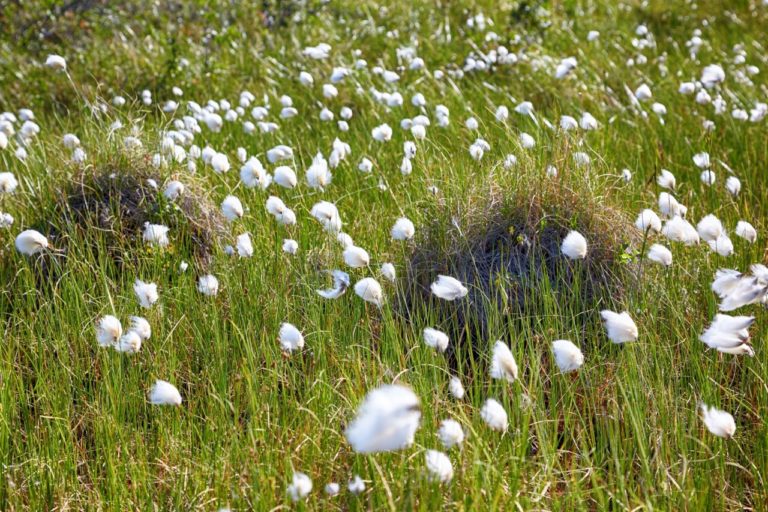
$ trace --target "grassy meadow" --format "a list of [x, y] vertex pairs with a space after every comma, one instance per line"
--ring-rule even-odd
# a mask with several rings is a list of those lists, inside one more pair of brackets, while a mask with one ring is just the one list
[[[759, 1], [564, 0], [547, 2], [411, 1], [119, 2], [0, 2], [0, 107], [1, 117], [0, 172], [11, 172], [18, 186], [0, 187], [0, 211], [14, 218], [0, 229], [0, 509], [13, 510], [768, 510], [768, 358], [765, 307], [751, 303], [730, 314], [756, 317], [749, 330], [754, 356], [719, 353], [698, 340], [719, 310], [711, 285], [718, 269], [748, 270], [766, 261], [768, 122], [760, 114], [768, 97], [768, 5]], [[413, 290], [415, 257], [435, 265], [417, 278], [429, 283], [439, 274], [475, 276], [474, 256], [493, 219], [525, 214], [538, 210], [530, 231], [560, 237], [571, 228], [584, 233], [590, 248], [586, 260], [547, 259], [553, 270], [528, 280], [502, 273], [478, 277], [486, 286], [451, 304]], [[372, 454], [356, 453], [344, 435], [369, 390], [393, 382], [410, 387], [420, 401], [421, 421], [412, 444], [402, 450]], [[659, 193], [672, 193], [694, 226], [707, 214], [717, 215], [733, 243], [733, 253], [724, 257], [702, 242], [689, 245], [636, 229], [635, 218], [646, 207], [659, 212]], [[133, 355], [98, 346], [95, 329], [103, 315], [117, 316], [126, 331], [134, 314], [148, 319], [153, 333]], [[358, 269], [344, 264], [343, 246], [311, 215], [318, 201], [335, 203], [346, 234], [371, 257]], [[268, 173], [285, 164], [297, 175], [296, 187], [247, 187], [239, 175], [244, 156], [258, 158]], [[350, 146], [322, 190], [309, 185], [305, 175], [318, 151], [330, 160], [336, 138]], [[616, 345], [608, 339], [599, 312], [605, 309], [631, 314], [639, 333], [636, 341]], [[513, 383], [489, 377], [496, 339], [508, 344], [520, 370]], [[731, 439], [714, 436], [702, 421], [701, 402], [731, 413], [737, 429]], [[561, 373], [551, 352], [556, 339], [569, 339], [583, 351], [584, 363], [576, 372]], [[137, 208], [150, 223], [169, 226], [167, 247], [145, 242], [131, 215]], [[427, 450], [445, 451], [453, 465], [451, 482], [437, 483], [424, 464]], [[174, 384], [184, 400], [177, 407], [156, 405], [147, 398], [157, 378]], [[479, 412], [488, 397], [498, 400], [509, 416], [505, 432], [489, 429]], [[48, 248], [30, 256], [16, 250], [16, 236], [30, 228], [47, 237]], [[461, 446], [445, 450], [436, 431], [448, 417], [459, 422], [466, 436]], [[143, 190], [129, 215], [103, 193], [104, 178], [119, 191]], [[382, 307], [360, 300], [353, 284], [372, 276], [383, 288]], [[294, 324], [304, 335], [304, 347], [288, 352], [277, 339], [283, 322]], [[315, 292], [330, 287], [334, 268], [350, 273], [351, 287], [335, 300]], [[296, 224], [282, 226], [264, 206], [275, 195], [296, 214]], [[421, 332], [430, 326], [452, 334], [446, 354], [425, 345]], [[136, 279], [157, 284], [159, 300], [142, 309], [133, 290]], [[314, 488], [295, 503], [287, 491], [295, 471], [310, 476]], [[674, 263], [662, 267], [644, 255], [655, 242], [670, 248]], [[229, 194], [242, 201], [244, 215], [230, 223], [219, 211]], [[391, 227], [402, 216], [414, 222], [414, 238], [393, 241]], [[230, 169], [219, 173], [192, 146], [226, 155]], [[612, 283], [587, 294], [597, 264], [609, 269]], [[693, 155], [708, 153], [716, 180], [706, 185]], [[715, 63], [724, 69], [725, 79], [702, 86], [702, 70]], [[218, 294], [200, 293], [197, 280], [210, 273], [219, 280]], [[758, 232], [753, 244], [734, 233], [738, 221], [749, 221]], [[422, 138], [401, 121], [422, 115], [430, 121]], [[563, 115], [581, 121], [588, 111], [598, 126], [565, 129]], [[254, 245], [248, 258], [230, 252], [244, 232]], [[279, 144], [291, 147], [292, 157], [272, 163], [266, 154]], [[451, 376], [459, 377], [467, 393], [459, 400], [448, 391]], [[178, 200], [162, 195], [172, 179], [186, 187]], [[663, 168], [676, 176], [674, 190], [657, 184]], [[387, 123], [392, 140], [378, 141], [371, 131]], [[304, 49], [328, 43], [328, 56], [314, 58]], [[65, 58], [66, 71], [45, 64], [49, 54]], [[83, 155], [64, 145], [64, 134], [75, 134]], [[366, 483], [361, 493], [347, 490], [355, 475]], [[382, 276], [383, 263], [394, 264], [395, 282]], [[288, 95], [297, 115], [280, 117]], [[725, 186], [730, 175], [742, 183], [736, 195]], [[416, 155], [404, 159], [404, 143], [415, 141]], [[323, 491], [329, 482], [340, 483], [337, 497]], [[297, 242], [295, 255], [283, 250], [285, 239]], [[211, 112], [219, 115], [220, 130], [208, 126]], [[530, 115], [515, 110], [526, 100], [533, 106]], [[364, 157], [373, 164], [369, 173], [357, 168]], [[679, 92], [690, 81], [696, 92]], [[331, 82], [338, 94], [323, 94]]]

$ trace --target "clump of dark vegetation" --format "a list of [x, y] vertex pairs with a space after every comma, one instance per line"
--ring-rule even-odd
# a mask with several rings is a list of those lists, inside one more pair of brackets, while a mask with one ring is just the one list
[[150, 184], [150, 179], [162, 185], [162, 180], [147, 170], [135, 169], [112, 169], [97, 171], [85, 171], [72, 180], [60, 198], [54, 210], [54, 221], [50, 223], [65, 255], [70, 249], [68, 241], [72, 236], [85, 242], [86, 250], [104, 252], [116, 265], [118, 269], [133, 268], [144, 246], [142, 238], [145, 222], [166, 224], [171, 229], [172, 247], [168, 249], [189, 259], [200, 269], [205, 269], [210, 263], [218, 241], [224, 231], [224, 220], [214, 204], [187, 183], [184, 194], [173, 202], [166, 200], [160, 191]]
[[[54, 289], [70, 268], [77, 267], [80, 272], [98, 272], [87, 262], [103, 262], [102, 269], [108, 278], [119, 280], [126, 276], [132, 282], [143, 262], [154, 260], [158, 252], [164, 256], [159, 262], [172, 272], [177, 271], [179, 261], [186, 260], [195, 273], [208, 273], [219, 242], [227, 235], [226, 222], [216, 205], [189, 180], [185, 180], [185, 192], [174, 201], [167, 200], [162, 193], [163, 180], [145, 165], [127, 160], [101, 169], [87, 168], [76, 175], [63, 187], [55, 201], [38, 212], [38, 220], [29, 226], [49, 238], [49, 250], [25, 259], [29, 263], [38, 292]], [[0, 253], [5, 263], [3, 285], [0, 289], [0, 316], [13, 310], [16, 297], [13, 292], [18, 276], [14, 266], [4, 260], [16, 250]], [[167, 225], [170, 229], [170, 246], [160, 249], [149, 246], [143, 239], [145, 222]], [[159, 184], [159, 190], [150, 185], [150, 179]]]
[[298, 13], [305, 17], [317, 16], [320, 12], [329, 2], [322, 0], [318, 1], [296, 0], [262, 0], [261, 5], [261, 15], [265, 26], [271, 28], [281, 28], [290, 25], [291, 21], [295, 19]]
[[[504, 330], [510, 323], [527, 322], [553, 314], [553, 309], [568, 317], [578, 318], [579, 325], [569, 325], [570, 329], [584, 329], [588, 322], [593, 322], [598, 310], [611, 304], [622, 296], [631, 273], [624, 248], [638, 240], [632, 224], [617, 212], [599, 205], [570, 190], [554, 185], [551, 189], [535, 193], [495, 190], [473, 199], [459, 211], [437, 213], [432, 225], [423, 230], [411, 256], [396, 306], [397, 314], [410, 324], [435, 326], [448, 334], [451, 340], [447, 354], [451, 364], [456, 370], [458, 352], [481, 356], [476, 339], [485, 344], [490, 340], [505, 337]], [[466, 285], [470, 292], [465, 298], [454, 302], [447, 302], [432, 296], [429, 286], [439, 274], [451, 275]], [[569, 262], [562, 254], [560, 246], [567, 233], [574, 228], [587, 238], [589, 246], [587, 259]]]

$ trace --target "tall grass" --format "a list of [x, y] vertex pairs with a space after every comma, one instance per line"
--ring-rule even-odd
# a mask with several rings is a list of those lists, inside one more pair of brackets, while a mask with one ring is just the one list
[[[717, 267], [744, 269], [764, 258], [766, 207], [763, 174], [768, 158], [766, 125], [739, 122], [676, 92], [680, 81], [697, 78], [704, 64], [733, 61], [733, 44], [744, 43], [748, 62], [765, 68], [766, 9], [755, 2], [698, 3], [582, 1], [547, 2], [549, 29], [532, 18], [513, 18], [514, 6], [492, 2], [397, 2], [384, 8], [367, 1], [331, 3], [305, 19], [269, 30], [253, 8], [221, 2], [179, 4], [174, 10], [138, 2], [39, 21], [47, 2], [12, 6], [1, 19], [0, 110], [33, 107], [42, 130], [23, 163], [9, 150], [0, 151], [0, 170], [10, 169], [21, 182], [17, 193], [0, 197], [0, 209], [16, 217], [13, 228], [0, 231], [0, 307], [3, 335], [0, 345], [0, 506], [4, 509], [213, 510], [219, 507], [267, 510], [291, 504], [284, 490], [294, 470], [308, 473], [316, 485], [305, 509], [386, 510], [605, 509], [712, 510], [764, 509], [768, 454], [765, 317], [756, 307], [755, 358], [733, 358], [708, 351], [697, 339], [718, 308], [709, 284]], [[393, 261], [402, 281], [414, 245], [391, 242], [388, 230], [399, 216], [409, 216], [420, 230], [441, 216], [463, 225], [487, 213], [462, 207], [492, 187], [510, 196], [533, 195], [547, 186], [571, 190], [595, 209], [614, 208], [622, 217], [604, 229], [629, 230], [625, 221], [656, 202], [655, 174], [665, 167], [679, 178], [675, 196], [688, 207], [690, 220], [714, 212], [731, 231], [739, 218], [751, 221], [762, 235], [755, 246], [735, 237], [736, 254], [725, 259], [701, 247], [672, 246], [675, 262], [668, 270], [645, 262], [640, 277], [610, 306], [630, 311], [641, 331], [637, 343], [613, 346], [603, 333], [597, 312], [608, 303], [580, 300], [578, 277], [569, 296], [545, 278], [531, 294], [537, 314], [505, 314], [491, 303], [485, 309], [493, 338], [470, 333], [455, 355], [468, 396], [460, 402], [448, 396], [448, 379], [455, 372], [445, 357], [424, 346], [420, 332], [438, 317], [426, 306], [407, 319], [394, 308], [399, 289], [386, 283], [387, 304], [379, 311], [349, 293], [327, 302], [313, 291], [327, 285], [326, 269], [342, 268], [341, 248], [308, 213], [320, 198], [336, 202], [348, 233], [373, 256], [370, 268], [351, 272], [353, 280], [377, 274], [380, 263]], [[289, 94], [302, 115], [281, 122], [278, 133], [246, 135], [236, 122], [216, 135], [205, 130], [196, 141], [227, 152], [234, 169], [221, 177], [201, 165], [194, 176], [176, 164], [154, 171], [160, 180], [179, 178], [217, 204], [232, 192], [249, 208], [243, 220], [228, 227], [210, 267], [198, 266], [181, 227], [168, 251], [148, 250], [137, 236], [126, 235], [120, 246], [131, 266], [122, 269], [111, 259], [107, 236], [54, 215], [68, 184], [82, 173], [60, 144], [63, 133], [77, 133], [88, 156], [85, 171], [146, 169], [173, 117], [158, 110], [174, 84], [184, 89], [183, 100], [236, 99], [243, 89], [268, 98], [275, 113], [280, 95]], [[406, 101], [400, 109], [375, 104], [367, 90], [387, 88], [368, 72], [356, 71], [340, 87], [339, 97], [321, 102], [337, 113], [344, 104], [355, 110], [347, 134], [317, 119], [320, 87], [334, 64], [353, 65], [356, 48], [371, 66], [398, 67], [396, 48], [413, 44], [430, 69], [457, 69], [473, 47], [488, 48], [484, 33], [466, 28], [466, 16], [482, 11], [496, 21], [492, 29], [515, 51], [525, 48], [530, 60], [495, 71], [436, 80], [430, 73], [403, 73], [398, 87]], [[397, 380], [414, 388], [422, 403], [422, 422], [412, 449], [373, 456], [354, 455], [342, 434], [367, 390]], [[327, 154], [336, 136], [351, 144], [353, 155], [336, 170], [328, 191], [244, 188], [237, 178], [236, 147], [260, 157], [279, 142], [293, 146], [299, 181], [317, 151]], [[154, 333], [136, 356], [98, 349], [93, 324], [104, 313], [126, 318], [144, 313]], [[410, 134], [399, 129], [400, 119], [422, 113], [409, 102], [415, 92], [426, 94], [429, 117], [439, 102], [451, 109], [449, 128], [430, 127], [416, 154], [412, 176], [400, 176], [401, 147]], [[469, 436], [462, 449], [449, 453], [457, 475], [449, 486], [434, 485], [425, 475], [423, 451], [439, 447], [436, 429], [449, 416], [463, 424]], [[521, 380], [509, 386], [487, 378], [489, 353], [496, 336], [508, 341], [521, 368]], [[13, 237], [28, 226], [59, 235], [51, 244], [67, 251], [30, 260], [14, 252]], [[705, 431], [695, 409], [700, 399], [734, 413], [736, 438], [724, 442]], [[716, 166], [717, 182], [707, 189], [690, 157], [700, 150], [727, 164], [745, 185], [734, 199], [724, 190], [725, 168]], [[663, 126], [650, 110], [647, 118], [632, 113], [624, 90], [647, 82], [668, 110]], [[568, 337], [583, 349], [587, 362], [576, 375], [559, 374], [550, 353], [552, 340]], [[749, 85], [728, 78], [728, 105], [748, 108], [766, 96], [765, 70]], [[542, 122], [584, 111], [599, 118], [601, 129], [580, 136], [549, 130]], [[156, 378], [175, 382], [185, 400], [180, 408], [152, 407], [145, 396]], [[478, 411], [487, 397], [499, 399], [510, 415], [510, 429], [502, 435], [486, 428]], [[530, 58], [574, 56], [580, 61], [573, 78], [556, 82], [549, 69], [534, 69]], [[275, 338], [283, 321], [295, 323], [306, 334], [306, 349], [287, 358]], [[657, 39], [645, 65], [624, 65], [638, 54], [630, 43], [638, 23], [646, 23]], [[299, 216], [298, 226], [279, 227], [263, 207], [269, 194], [279, 195]], [[152, 310], [141, 311], [131, 289], [135, 278], [159, 283], [161, 299]], [[357, 473], [368, 483], [364, 494], [325, 498], [321, 487], [334, 480], [344, 485]], [[228, 258], [222, 246], [249, 231], [256, 251], [252, 259]], [[512, 113], [506, 124], [494, 120], [496, 105], [514, 106], [524, 99], [534, 102], [537, 120]], [[299, 55], [304, 44], [332, 43], [334, 60], [314, 63]], [[49, 52], [66, 55], [73, 82], [39, 66]], [[219, 277], [222, 291], [214, 298], [196, 292], [196, 277], [205, 270]], [[58, 37], [14, 36], [13, 16], [22, 28], [42, 23]], [[699, 26], [706, 43], [694, 62], [683, 44]], [[383, 145], [370, 138], [370, 129], [386, 121], [394, 128], [394, 139]], [[471, 159], [467, 148], [480, 135], [492, 145], [481, 162]], [[124, 94], [130, 103], [94, 116], [91, 106]], [[126, 153], [121, 140], [135, 129], [145, 147]], [[297, 83], [299, 70], [310, 69], [317, 81], [311, 91]], [[294, 258], [280, 251], [283, 238], [294, 238], [301, 248]], [[588, 169], [573, 165], [573, 151], [585, 151], [593, 160]], [[517, 141], [520, 132], [533, 134], [538, 146], [526, 152]], [[355, 168], [362, 155], [374, 160], [374, 173], [365, 175]], [[143, 88], [152, 90], [156, 104], [146, 108], [137, 99]], [[518, 166], [506, 170], [501, 163], [509, 152], [518, 156]], [[476, 134], [463, 125], [470, 114], [481, 123]], [[602, 32], [597, 43], [584, 42], [589, 29]], [[716, 120], [715, 132], [702, 130], [704, 118]], [[634, 174], [630, 184], [620, 178], [625, 166]], [[546, 177], [547, 165], [557, 166], [558, 178]], [[193, 264], [186, 274], [177, 270], [182, 259]], [[497, 291], [511, 286], [500, 277]]]

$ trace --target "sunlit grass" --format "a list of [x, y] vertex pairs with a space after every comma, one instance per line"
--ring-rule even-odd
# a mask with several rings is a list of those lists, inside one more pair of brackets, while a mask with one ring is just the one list
[[[585, 1], [550, 4], [552, 27], [513, 22], [513, 6], [488, 2], [396, 3], [385, 12], [369, 2], [331, 4], [299, 23], [267, 30], [253, 9], [232, 5], [182, 6], [179, 12], [114, 7], [119, 29], [95, 10], [74, 15], [88, 22], [69, 45], [66, 39], [0, 36], [0, 111], [31, 107], [42, 130], [21, 163], [10, 149], [0, 150], [0, 170], [12, 171], [21, 184], [15, 194], [0, 196], [0, 209], [15, 216], [14, 226], [0, 231], [2, 342], [0, 346], [0, 505], [6, 509], [265, 510], [291, 503], [285, 491], [294, 470], [308, 473], [315, 483], [305, 509], [394, 510], [592, 509], [731, 510], [764, 508], [768, 455], [765, 319], [755, 305], [738, 314], [754, 314], [754, 359], [716, 354], [697, 339], [718, 309], [709, 285], [718, 267], [744, 269], [764, 259], [766, 206], [762, 181], [768, 159], [767, 126], [731, 119], [731, 107], [750, 108], [765, 98], [765, 69], [745, 85], [728, 78], [728, 111], [720, 116], [676, 91], [681, 81], [697, 79], [704, 64], [733, 62], [733, 44], [745, 43], [748, 62], [764, 69], [766, 8], [740, 1], [729, 7], [740, 23], [738, 27], [718, 2], [641, 4]], [[571, 297], [555, 293], [556, 284], [543, 279], [530, 297], [537, 313], [507, 314], [487, 306], [490, 337], [471, 332], [455, 354], [467, 394], [461, 402], [450, 397], [447, 384], [453, 371], [446, 357], [424, 346], [421, 332], [439, 318], [425, 305], [406, 320], [397, 307], [398, 288], [380, 277], [380, 264], [392, 261], [402, 283], [414, 243], [392, 241], [389, 232], [397, 217], [408, 216], [419, 231], [434, 222], [477, 222], [483, 197], [493, 189], [513, 197], [567, 189], [593, 208], [618, 212], [613, 229], [625, 231], [642, 208], [658, 208], [655, 174], [664, 167], [677, 175], [676, 198], [688, 206], [691, 222], [714, 212], [732, 233], [738, 219], [753, 222], [760, 236], [754, 246], [733, 235], [735, 255], [723, 259], [702, 246], [669, 245], [675, 258], [671, 268], [624, 259], [631, 280], [621, 296], [588, 303], [578, 299], [578, 278]], [[146, 248], [139, 233], [124, 235], [119, 246], [130, 266], [114, 262], [105, 234], [65, 223], [56, 211], [76, 177], [115, 169], [147, 171], [162, 182], [178, 178], [217, 207], [228, 194], [238, 195], [247, 209], [243, 220], [228, 225], [209, 267], [196, 261], [186, 232], [171, 233], [171, 246], [165, 251]], [[226, 98], [235, 106], [242, 90], [252, 91], [259, 106], [267, 95], [279, 132], [247, 135], [236, 121], [215, 134], [203, 128], [194, 143], [227, 152], [233, 169], [221, 176], [199, 162], [195, 175], [178, 163], [154, 170], [150, 159], [186, 102]], [[422, 401], [422, 421], [413, 447], [399, 453], [356, 456], [342, 434], [367, 390], [395, 381], [410, 385]], [[430, 70], [460, 68], [473, 47], [488, 48], [483, 32], [466, 29], [466, 16], [481, 11], [495, 19], [493, 29], [515, 52], [525, 48], [529, 60], [496, 71], [435, 79], [430, 73], [403, 72], [398, 87], [405, 105], [391, 109], [374, 102], [368, 89], [393, 90], [369, 72], [374, 65], [397, 69], [396, 49], [413, 43]], [[347, 233], [372, 256], [369, 268], [350, 270], [353, 282], [370, 275], [382, 282], [387, 301], [380, 310], [359, 300], [351, 290], [337, 300], [325, 300], [314, 292], [329, 285], [325, 270], [343, 267], [342, 248], [308, 212], [321, 199], [336, 203]], [[266, 162], [265, 151], [282, 142], [294, 147], [297, 188], [246, 189], [238, 178], [237, 147]], [[98, 348], [93, 325], [103, 314], [147, 316], [153, 336], [135, 356]], [[468, 436], [462, 448], [449, 452], [456, 476], [441, 487], [425, 477], [424, 450], [441, 448], [436, 429], [446, 417], [460, 421]], [[351, 145], [352, 155], [333, 172], [333, 183], [323, 192], [307, 188], [304, 173], [318, 150], [327, 155], [336, 136]], [[418, 147], [410, 177], [400, 174], [403, 141], [412, 139], [399, 120], [423, 113], [409, 102], [416, 92], [425, 94], [432, 124]], [[620, 346], [609, 343], [600, 324], [599, 309], [628, 310], [640, 329], [639, 341]], [[508, 342], [520, 366], [520, 380], [510, 385], [488, 379], [488, 358], [496, 337]], [[725, 441], [707, 433], [696, 412], [699, 400], [732, 412], [738, 428], [734, 439]], [[724, 190], [727, 169], [716, 163], [717, 182], [709, 188], [702, 184], [691, 157], [702, 150], [728, 165], [744, 184], [735, 199]], [[26, 259], [12, 248], [15, 235], [31, 226], [49, 235], [57, 253]], [[587, 358], [578, 374], [559, 374], [550, 351], [552, 340], [572, 339]], [[645, 106], [647, 118], [633, 113], [626, 93], [646, 82], [668, 110], [664, 124]], [[150, 406], [146, 396], [155, 378], [173, 381], [185, 400], [180, 408]], [[324, 100], [320, 90], [334, 65], [354, 66], [356, 48], [369, 63], [338, 85], [339, 97]], [[580, 62], [572, 77], [561, 82], [529, 62], [534, 56], [571, 57]], [[598, 131], [565, 133], [544, 127], [564, 114], [578, 117], [587, 110], [602, 124]], [[492, 396], [509, 414], [510, 428], [504, 435], [487, 429], [478, 410]], [[305, 349], [287, 357], [276, 340], [282, 322], [292, 322], [305, 333]], [[625, 65], [640, 53], [629, 44], [642, 21], [654, 32], [657, 48], [646, 50], [647, 65]], [[151, 310], [140, 310], [131, 288], [135, 278], [158, 283], [161, 299]], [[298, 214], [297, 226], [279, 226], [263, 204], [274, 193]], [[321, 103], [337, 113], [345, 104], [355, 111], [346, 134], [318, 118]], [[77, 133], [88, 156], [84, 169], [72, 163], [60, 139], [67, 132]], [[225, 255], [223, 247], [249, 231], [256, 252], [249, 260]], [[323, 41], [333, 45], [333, 60], [315, 62], [300, 56], [303, 46]], [[72, 79], [39, 66], [49, 52], [66, 55]], [[220, 280], [219, 295], [207, 298], [196, 290], [197, 276], [210, 272]], [[176, 115], [159, 111], [175, 84], [185, 91]], [[706, 42], [695, 63], [684, 46], [698, 26]], [[300, 116], [276, 120], [282, 94], [291, 96]], [[129, 103], [96, 116], [91, 106], [123, 94]], [[479, 163], [471, 158], [468, 148], [480, 136], [492, 146]], [[372, 140], [371, 128], [386, 122], [395, 130], [391, 142]], [[450, 108], [450, 127], [437, 128], [433, 113], [439, 103]], [[346, 492], [346, 483], [358, 473], [368, 486], [360, 497]], [[536, 119], [514, 113], [513, 107], [525, 99], [534, 102]], [[135, 130], [145, 146], [127, 152], [122, 139]], [[62, 16], [53, 21], [55, 33], [72, 34], [72, 20]], [[342, 484], [341, 496], [327, 499], [321, 489], [331, 480]], [[536, 137], [537, 147], [524, 151], [517, 140], [522, 131]], [[587, 169], [574, 165], [573, 151], [587, 152], [593, 162]], [[300, 244], [296, 257], [280, 250], [287, 237]], [[304, 68], [316, 77], [309, 90], [297, 81]], [[363, 155], [375, 163], [371, 175], [356, 170]], [[512, 111], [506, 124], [493, 117], [501, 103]], [[146, 87], [156, 102], [147, 108], [138, 98]], [[25, 23], [36, 18], [30, 5], [17, 15]], [[464, 127], [470, 115], [480, 121], [477, 133]], [[602, 32], [595, 44], [584, 41], [589, 29]], [[518, 165], [506, 170], [503, 158], [515, 153]], [[714, 132], [702, 129], [704, 118], [716, 121]], [[157, 222], [169, 222], [173, 211], [160, 211]], [[634, 174], [630, 184], [620, 178], [625, 167]], [[556, 179], [545, 175], [549, 164], [558, 168]]]

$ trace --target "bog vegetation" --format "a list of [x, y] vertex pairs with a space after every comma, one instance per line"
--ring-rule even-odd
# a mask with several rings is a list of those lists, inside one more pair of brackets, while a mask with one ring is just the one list
[[124, 2], [6, 2], [0, 10], [0, 369], [0, 508], [11, 510], [493, 510], [765, 510], [768, 470], [768, 391], [766, 225], [768, 6], [765, 1], [406, 1]]

